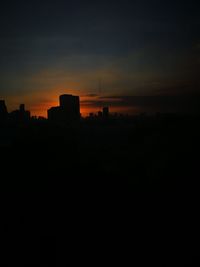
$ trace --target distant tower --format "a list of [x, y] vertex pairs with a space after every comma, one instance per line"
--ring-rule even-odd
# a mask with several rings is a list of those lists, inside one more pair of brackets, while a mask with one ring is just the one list
[[103, 116], [104, 118], [108, 118], [109, 116], [109, 107], [103, 107]]
[[100, 97], [101, 95], [102, 85], [101, 87], [102, 83], [101, 79], [99, 79], [99, 93]]
[[[99, 93], [99, 98], [101, 98], [102, 88], [102, 82], [100, 78], [99, 81], [99, 89], [98, 87]], [[101, 111], [102, 108], [101, 101], [99, 101], [99, 108]]]
[[20, 112], [23, 112], [21, 113], [25, 112], [25, 104], [20, 104], [19, 108]]
[[26, 121], [30, 120], [31, 115], [30, 117], [30, 111], [26, 111], [25, 108], [25, 104], [20, 104], [19, 109], [19, 116], [22, 121]]

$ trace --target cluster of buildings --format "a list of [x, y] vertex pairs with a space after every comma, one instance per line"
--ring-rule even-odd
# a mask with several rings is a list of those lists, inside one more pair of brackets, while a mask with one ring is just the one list
[[[48, 119], [50, 122], [57, 123], [75, 123], [79, 121], [81, 117], [80, 110], [80, 101], [79, 96], [76, 96], [68, 94], [64, 94], [59, 97], [59, 106], [49, 108], [47, 112]], [[30, 111], [25, 110], [25, 105], [23, 104], [20, 105], [18, 110], [13, 111], [9, 113], [8, 113], [6, 105], [4, 100], [0, 100], [0, 122], [5, 121], [8, 119], [17, 122], [26, 122], [30, 120], [31, 116]], [[109, 117], [109, 109], [108, 107], [104, 107], [101, 112], [99, 111], [97, 116], [92, 113], [88, 116], [90, 117], [107, 118]]]
[[[66, 123], [70, 123], [79, 121], [81, 116], [80, 111], [80, 101], [79, 96], [75, 96], [68, 94], [64, 94], [59, 97], [59, 106], [50, 108], [47, 112], [48, 116], [48, 120], [52, 122]], [[109, 117], [109, 108], [104, 106], [101, 112], [100, 110], [96, 116], [93, 112], [89, 114], [89, 118], [103, 118], [105, 119]]]
[[97, 114], [93, 113], [89, 113], [89, 118], [100, 118], [107, 119], [109, 116], [109, 108], [108, 107], [104, 107], [103, 106], [102, 111], [98, 111], [98, 113]]
[[9, 113], [8, 112], [6, 105], [4, 100], [0, 100], [0, 122], [3, 122], [8, 120], [8, 119], [12, 121], [19, 122], [26, 122], [30, 120], [31, 116], [30, 111], [25, 110], [25, 105], [21, 103], [18, 110], [15, 110]]

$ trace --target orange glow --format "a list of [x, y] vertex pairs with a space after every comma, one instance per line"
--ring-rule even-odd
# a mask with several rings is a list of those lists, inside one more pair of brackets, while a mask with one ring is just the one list
[[25, 96], [16, 96], [9, 99], [9, 112], [18, 108], [20, 103], [25, 103], [26, 109], [31, 111], [31, 116], [41, 116], [47, 118], [47, 110], [52, 107], [59, 106], [59, 95], [66, 93], [76, 95], [80, 95], [80, 111], [83, 118], [89, 115], [90, 112], [95, 114], [102, 109], [106, 102], [109, 103], [109, 101], [114, 104], [113, 107], [110, 103], [109, 107], [111, 113], [115, 113], [130, 114], [138, 113], [138, 110], [133, 107], [123, 106], [118, 105], [117, 101], [118, 102], [120, 98], [109, 99], [101, 99], [97, 96], [86, 96], [83, 92], [68, 89], [60, 89], [56, 89], [46, 92], [47, 91], [39, 92], [32, 92]]
[[[34, 104], [30, 106], [30, 108], [32, 116], [38, 116], [47, 117], [47, 110], [52, 107], [58, 106], [59, 105], [59, 101], [57, 100], [58, 101], [53, 100], [55, 101], [47, 101], [42, 103], [42, 102], [38, 104]], [[89, 115], [89, 113], [93, 112], [95, 113], [99, 111], [99, 109], [100, 108], [88, 105], [87, 105], [80, 103], [80, 111], [82, 116], [85, 117]], [[57, 95], [56, 97], [58, 98]]]
[[41, 103], [37, 105], [33, 105], [30, 109], [31, 109], [31, 115], [34, 116], [41, 116], [46, 118], [47, 116], [47, 110], [51, 107], [56, 106], [59, 104], [56, 102], [48, 102], [50, 103], [46, 102], [48, 103]]
[[[41, 116], [46, 118], [47, 116], [47, 110], [52, 107], [58, 106], [59, 104], [59, 94], [57, 95], [52, 95], [49, 99], [42, 100], [44, 101], [39, 101], [39, 99], [35, 100], [34, 103], [29, 103], [29, 105], [27, 105], [27, 109], [31, 110], [31, 115], [34, 116]], [[89, 113], [94, 113], [94, 114], [98, 113], [98, 111], [102, 110], [103, 106], [104, 106], [103, 101], [97, 102], [98, 101], [98, 97], [91, 97], [83, 96], [81, 97], [80, 98], [80, 107], [81, 117], [85, 117], [89, 115]], [[138, 112], [137, 108], [126, 106], [121, 106], [116, 104], [113, 106], [111, 105], [109, 106], [111, 114], [112, 113], [133, 114]], [[118, 102], [114, 100], [111, 101], [113, 101]]]
[[[125, 80], [131, 83], [133, 82], [137, 84], [141, 79], [144, 80], [144, 74], [139, 74], [131, 75], [121, 72], [119, 68], [109, 64], [101, 69], [87, 70], [79, 72], [63, 68], [62, 66], [52, 67], [41, 69], [37, 72], [25, 78], [24, 89], [16, 94], [7, 97], [8, 107], [9, 111], [17, 109], [20, 103], [25, 103], [26, 109], [31, 111], [32, 116], [40, 116], [47, 117], [47, 110], [51, 107], [58, 106], [59, 99], [59, 95], [66, 93], [81, 96], [81, 111], [82, 116], [86, 116], [93, 111], [95, 113], [102, 109], [104, 99], [97, 98], [99, 97], [94, 95], [99, 93], [99, 79], [101, 76], [102, 86], [101, 94], [113, 95], [113, 85], [117, 84], [115, 90], [118, 94], [125, 92], [124, 86], [121, 81]], [[120, 107], [117, 102], [117, 99], [107, 99], [104, 103], [112, 103], [115, 105], [108, 104], [111, 112], [126, 113], [135, 113], [134, 109], [126, 106]], [[86, 94], [93, 94], [93, 96], [86, 96]], [[149, 77], [149, 71], [145, 76]]]
[[[47, 117], [47, 111], [50, 107], [59, 106], [58, 101], [49, 101], [41, 103], [40, 103], [36, 105], [34, 104], [30, 106], [30, 108], [32, 116], [40, 116]], [[103, 104], [98, 106], [90, 105], [83, 103], [81, 97], [80, 110], [82, 117], [85, 117], [89, 115], [89, 113], [96, 113], [101, 110], [102, 110], [103, 106]], [[133, 108], [134, 107], [115, 106], [114, 107], [110, 106], [110, 112], [113, 113], [132, 114], [138, 111]], [[91, 98], [88, 98], [88, 100], [92, 102]], [[84, 101], [86, 100], [84, 97]]]

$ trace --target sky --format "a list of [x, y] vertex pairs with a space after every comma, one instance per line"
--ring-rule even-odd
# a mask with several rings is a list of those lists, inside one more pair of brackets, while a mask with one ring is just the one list
[[20, 103], [25, 103], [27, 108], [35, 115], [46, 116], [48, 107], [58, 105], [58, 98], [60, 94], [68, 93], [81, 96], [81, 113], [86, 114], [92, 111], [98, 111], [102, 105], [109, 105], [112, 112], [136, 113], [145, 111], [150, 112], [162, 111], [167, 112], [195, 110], [200, 92], [199, 74], [200, 64], [200, 6], [199, 1], [131, 0], [99, 1], [75, 0], [71, 1], [47, 0], [13, 1], [1, 1], [0, 8], [0, 99], [5, 99], [9, 111], [17, 108]]

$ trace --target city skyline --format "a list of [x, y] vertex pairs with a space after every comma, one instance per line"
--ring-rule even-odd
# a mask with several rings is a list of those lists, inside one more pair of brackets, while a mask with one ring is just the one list
[[[97, 115], [104, 107], [109, 107], [111, 114], [115, 114], [115, 113], [127, 115], [137, 115], [143, 113], [151, 115], [157, 113], [197, 114], [199, 114], [199, 106], [200, 94], [187, 94], [189, 95], [178, 96], [180, 95], [156, 96], [109, 96], [105, 97], [94, 95], [83, 96], [81, 101], [81, 96], [77, 96], [80, 102], [80, 115], [83, 117], [87, 117], [92, 113]], [[60, 106], [60, 101], [56, 95], [56, 101], [47, 103], [45, 110], [45, 105], [42, 106], [38, 113], [31, 110], [26, 102], [26, 105], [30, 111], [32, 116], [37, 117], [41, 117], [48, 118], [48, 110], [55, 107]], [[6, 106], [6, 108], [9, 113], [16, 109], [22, 104], [19, 103], [25, 103], [22, 101], [17, 102], [13, 110], [9, 105], [5, 99], [0, 99]], [[72, 94], [62, 94], [58, 97], [65, 95], [72, 96]], [[92, 98], [92, 101], [88, 100], [88, 98]]]
[[[109, 103], [113, 111], [132, 114], [145, 111], [169, 111], [172, 104], [162, 106], [163, 100], [153, 107], [151, 103], [157, 103], [157, 99], [167, 96], [167, 98], [179, 97], [184, 104], [187, 99], [194, 100], [200, 91], [198, 72], [200, 62], [199, 15], [199, 3], [192, 1], [185, 3], [177, 0], [164, 2], [143, 0], [139, 1], [79, 1], [74, 2], [68, 1], [20, 1], [2, 2], [0, 14], [1, 27], [0, 58], [0, 99], [6, 99], [9, 110], [15, 109], [23, 101], [34, 115], [46, 116], [46, 110], [52, 106], [57, 105], [57, 96], [64, 93], [78, 95], [81, 99], [82, 115], [93, 111], [97, 112], [103, 97]], [[101, 93], [99, 89], [99, 80], [101, 80]], [[188, 104], [193, 107], [193, 102]], [[183, 110], [182, 104], [179, 110]], [[140, 97], [141, 103], [138, 102]]]

